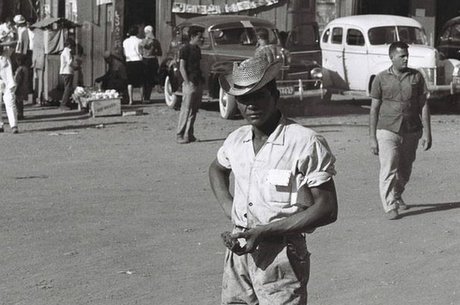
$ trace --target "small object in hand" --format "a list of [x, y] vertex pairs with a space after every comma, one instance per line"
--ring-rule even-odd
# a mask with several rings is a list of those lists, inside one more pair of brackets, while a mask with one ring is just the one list
[[220, 234], [223, 240], [224, 244], [227, 248], [233, 252], [238, 252], [242, 250], [242, 248], [239, 243], [239, 241], [231, 236], [231, 232], [227, 231]]

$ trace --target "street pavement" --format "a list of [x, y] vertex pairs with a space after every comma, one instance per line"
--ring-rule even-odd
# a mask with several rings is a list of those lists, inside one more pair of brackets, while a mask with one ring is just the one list
[[[123, 105], [123, 111], [143, 110], [143, 115], [94, 118], [77, 111], [62, 111], [54, 107], [25, 107], [25, 120], [19, 122], [20, 134], [12, 134], [8, 127], [1, 135], [0, 260], [0, 305], [70, 305], [81, 304], [140, 305], [219, 304], [224, 247], [220, 240], [220, 233], [232, 228], [211, 193], [207, 173], [208, 167], [226, 136], [244, 123], [240, 118], [225, 121], [219, 117], [217, 103], [205, 103], [199, 113], [195, 127], [199, 142], [185, 145], [175, 144], [175, 130], [178, 112], [167, 108], [158, 93], [149, 104]], [[412, 177], [406, 191], [405, 201], [412, 207], [399, 220], [389, 221], [384, 218], [378, 195], [378, 160], [368, 150], [368, 101], [344, 100], [337, 96], [331, 104], [317, 106], [315, 114], [295, 118], [298, 122], [324, 134], [337, 158], [335, 181], [339, 200], [339, 216], [336, 223], [317, 230], [307, 238], [311, 259], [311, 275], [309, 285], [309, 305], [377, 305], [398, 304], [429, 305], [457, 305], [459, 298], [458, 271], [460, 267], [460, 227], [458, 174], [460, 143], [459, 116], [446, 112], [433, 114], [433, 148], [427, 152], [419, 150]]]

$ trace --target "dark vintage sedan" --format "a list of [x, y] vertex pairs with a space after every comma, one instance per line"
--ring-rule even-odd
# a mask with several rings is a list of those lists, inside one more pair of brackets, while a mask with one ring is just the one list
[[460, 60], [460, 16], [449, 20], [444, 24], [441, 31], [441, 35], [439, 39], [437, 48], [444, 58], [451, 58]]
[[[316, 34], [308, 34], [313, 42], [314, 48], [289, 51], [286, 47], [290, 45], [295, 45], [295, 37], [288, 35], [284, 49], [281, 44], [280, 35], [274, 25], [270, 22], [259, 18], [247, 16], [227, 16], [208, 16], [191, 18], [175, 27], [169, 48], [160, 68], [163, 73], [165, 101], [170, 108], [177, 107], [181, 100], [181, 79], [179, 69], [179, 50], [183, 44], [188, 42], [188, 30], [192, 27], [201, 27], [204, 31], [204, 43], [201, 48], [202, 52], [201, 68], [205, 78], [205, 100], [219, 100], [220, 115], [224, 118], [231, 118], [237, 111], [236, 103], [234, 97], [226, 94], [220, 87], [218, 79], [221, 74], [231, 71], [234, 62], [240, 62], [254, 55], [257, 41], [255, 31], [259, 28], [264, 28], [268, 30], [270, 43], [276, 45], [278, 57], [283, 63], [282, 69], [277, 79], [278, 86], [282, 98], [295, 98], [303, 102], [310, 96], [323, 98], [326, 91], [322, 87], [321, 55]], [[296, 34], [298, 39], [303, 38], [299, 35], [306, 34], [297, 29]]]

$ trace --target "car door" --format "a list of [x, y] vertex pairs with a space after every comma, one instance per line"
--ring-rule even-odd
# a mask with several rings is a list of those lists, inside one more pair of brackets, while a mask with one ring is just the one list
[[345, 79], [345, 75], [343, 58], [344, 54], [343, 41], [343, 27], [335, 25], [335, 26], [326, 29], [322, 37], [321, 46], [323, 63], [323, 67], [325, 70], [325, 75], [328, 79], [326, 84], [336, 89], [347, 89], [348, 85]]
[[368, 67], [367, 48], [363, 32], [360, 29], [353, 27], [346, 28], [343, 59], [344, 65], [344, 78], [346, 81], [350, 90], [366, 90], [367, 86], [368, 72]]

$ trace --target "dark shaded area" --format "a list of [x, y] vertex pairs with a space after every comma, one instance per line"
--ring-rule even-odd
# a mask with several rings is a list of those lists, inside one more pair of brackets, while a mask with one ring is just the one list
[[413, 208], [420, 208], [422, 209], [413, 210], [400, 214], [400, 218], [411, 216], [414, 216], [422, 214], [434, 212], [443, 211], [460, 208], [460, 202], [452, 202], [448, 203], [442, 203], [424, 204], [408, 205], [408, 207]]

